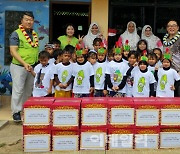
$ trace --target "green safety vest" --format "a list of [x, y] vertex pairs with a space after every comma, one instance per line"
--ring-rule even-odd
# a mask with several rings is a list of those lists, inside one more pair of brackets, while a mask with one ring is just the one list
[[[31, 44], [29, 44], [27, 40], [23, 34], [20, 29], [17, 29], [16, 31], [19, 37], [19, 42], [18, 51], [17, 51], [18, 53], [25, 62], [31, 65], [33, 65], [38, 61], [38, 57], [39, 49], [38, 47], [32, 47]], [[13, 57], [12, 62], [13, 64], [17, 64], [22, 65], [20, 62]], [[33, 41], [34, 43], [34, 40]]]

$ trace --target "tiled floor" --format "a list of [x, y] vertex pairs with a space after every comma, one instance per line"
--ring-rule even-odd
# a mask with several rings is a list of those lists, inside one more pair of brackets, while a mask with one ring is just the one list
[[0, 120], [12, 120], [11, 110], [11, 106], [10, 99], [11, 101], [11, 96], [6, 96], [0, 95], [0, 103], [1, 101], [0, 106]]

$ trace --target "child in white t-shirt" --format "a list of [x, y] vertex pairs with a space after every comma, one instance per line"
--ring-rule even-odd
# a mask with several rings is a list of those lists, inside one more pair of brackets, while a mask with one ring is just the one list
[[[126, 73], [128, 69], [129, 68], [127, 63], [122, 61], [122, 49], [120, 47], [116, 46], [113, 51], [114, 58], [115, 59], [108, 63], [107, 68], [105, 73], [106, 75], [106, 80], [108, 88], [107, 89], [109, 92], [109, 96], [112, 97], [125, 97], [126, 95], [126, 88], [125, 83], [126, 85], [126, 79], [124, 83], [123, 78], [125, 75], [126, 77]], [[121, 84], [122, 81], [124, 84], [123, 88], [119, 87]]]
[[55, 68], [55, 73], [54, 78], [57, 86], [55, 88], [55, 95], [56, 99], [58, 97], [71, 97], [72, 89], [72, 80], [73, 82], [72, 73], [73, 69], [72, 67], [72, 63], [70, 63], [71, 55], [70, 51], [69, 51], [65, 49], [64, 49], [62, 53], [62, 62], [56, 65]]
[[107, 84], [105, 84], [105, 73], [107, 65], [106, 55], [107, 51], [105, 48], [100, 48], [97, 53], [97, 62], [93, 65], [94, 73], [95, 74], [94, 77], [94, 84], [95, 88], [94, 95], [96, 97], [103, 97], [107, 95]]
[[74, 80], [73, 83], [73, 91], [74, 97], [89, 97], [89, 95], [93, 92], [94, 88], [94, 71], [92, 66], [87, 60], [87, 51], [83, 49], [79, 49], [79, 47], [76, 47], [76, 63], [73, 63], [73, 71], [72, 75]]
[[125, 44], [123, 47], [123, 51], [122, 56], [123, 62], [129, 63], [128, 62], [128, 55], [130, 51], [130, 46], [128, 45], [129, 41], [127, 40], [126, 39]]
[[48, 63], [50, 56], [50, 55], [47, 51], [43, 51], [39, 53], [39, 58], [40, 64], [39, 64], [36, 66], [35, 66], [34, 70], [31, 70], [32, 75], [35, 77], [34, 80], [33, 92], [33, 97], [39, 97], [48, 96], [52, 96], [53, 84], [54, 75], [52, 70], [53, 70], [54, 67], [55, 66]]
[[[177, 88], [180, 83], [180, 76], [175, 70], [171, 68], [171, 55], [167, 52], [166, 52], [163, 57], [162, 62], [162, 66], [164, 67], [160, 68], [157, 68], [155, 73], [155, 77], [158, 82], [156, 93], [156, 96], [159, 97], [174, 97], [174, 91], [176, 88], [176, 86], [177, 86]], [[175, 81], [176, 81], [177, 85], [176, 85], [174, 85]]]
[[134, 79], [133, 87], [132, 92], [133, 97], [153, 97], [154, 95], [154, 85], [155, 79], [153, 75], [149, 70], [148, 72], [148, 68], [147, 57], [143, 56], [142, 55], [141, 59], [138, 64], [139, 69], [136, 69], [138, 70], [132, 72], [131, 75]]

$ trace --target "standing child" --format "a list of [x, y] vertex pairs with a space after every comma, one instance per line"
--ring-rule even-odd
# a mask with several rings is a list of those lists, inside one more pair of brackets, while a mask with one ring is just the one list
[[43, 51], [39, 53], [39, 58], [40, 64], [39, 64], [34, 68], [34, 72], [32, 69], [31, 72], [35, 78], [34, 79], [33, 93], [33, 97], [39, 97], [52, 96], [52, 92], [53, 84], [54, 75], [52, 71], [53, 69], [53, 65], [49, 65], [48, 60], [49, 62], [50, 54], [48, 52], [44, 51]]
[[102, 43], [102, 39], [100, 38], [95, 38], [93, 41], [93, 46], [95, 51], [97, 52], [100, 47], [101, 47]]
[[97, 56], [97, 62], [93, 65], [94, 73], [95, 73], [94, 77], [94, 81], [95, 85], [94, 83], [95, 88], [94, 95], [96, 97], [103, 97], [107, 95], [107, 85], [105, 83], [105, 73], [107, 65], [106, 56], [106, 52], [108, 51], [104, 48], [100, 48], [98, 51]]
[[128, 62], [128, 55], [130, 51], [130, 46], [128, 45], [129, 41], [127, 40], [126, 39], [125, 44], [123, 47], [123, 52], [122, 56], [123, 58], [123, 62], [129, 63]]
[[95, 51], [91, 50], [88, 52], [88, 61], [92, 64], [90, 65], [94, 65], [96, 63], [97, 59], [97, 53]]
[[55, 60], [54, 64], [56, 65], [57, 64], [61, 62], [62, 62], [62, 50], [60, 49], [56, 49], [55, 51], [54, 49], [53, 56], [53, 57]]
[[60, 49], [61, 43], [58, 39], [54, 40], [53, 39], [52, 43], [54, 46], [54, 50]]
[[117, 42], [116, 44], [116, 49], [115, 47], [113, 51], [114, 55], [114, 60], [108, 63], [107, 69], [106, 72], [106, 81], [108, 86], [109, 94], [112, 97], [125, 97], [126, 95], [126, 86], [122, 89], [120, 89], [119, 85], [120, 85], [123, 79], [123, 76], [125, 76], [128, 69], [128, 64], [124, 62], [123, 63], [122, 56], [122, 50], [121, 48], [117, 46]]
[[161, 63], [162, 59], [162, 52], [160, 48], [154, 48], [153, 51], [153, 53], [155, 53], [157, 57], [157, 61], [156, 66], [159, 67], [162, 65], [162, 61]]
[[[130, 51], [128, 55], [128, 64], [129, 68], [133, 67], [135, 68], [133, 68], [131, 73], [132, 73], [138, 70], [138, 66], [134, 66], [137, 64], [138, 60], [138, 55], [136, 51]], [[127, 97], [132, 97], [132, 90], [134, 79], [131, 75], [127, 77], [126, 85], [127, 87], [127, 92], [126, 93]]]
[[143, 57], [143, 51], [146, 50], [148, 55], [148, 49], [147, 51], [148, 45], [146, 41], [147, 40], [139, 40], [137, 44], [137, 53], [139, 54], [139, 58], [141, 58], [142, 55]]
[[57, 85], [55, 89], [56, 89], [55, 92], [55, 97], [71, 97], [72, 89], [72, 63], [70, 63], [71, 54], [70, 51], [68, 51], [64, 49], [62, 55], [62, 63], [57, 64], [55, 67], [55, 76], [54, 76], [56, 84]]
[[76, 46], [76, 63], [73, 63], [73, 71], [72, 75], [74, 79], [73, 89], [74, 97], [89, 97], [89, 95], [93, 92], [94, 88], [94, 73], [92, 65], [87, 61], [87, 56], [86, 58], [87, 51], [83, 49], [80, 49], [79, 46]]
[[147, 60], [148, 60], [146, 56], [142, 56], [141, 59], [138, 64], [139, 69], [136, 70], [138, 71], [133, 71], [131, 74], [131, 75], [134, 79], [133, 87], [132, 92], [133, 97], [150, 97], [148, 96], [153, 97], [154, 95], [154, 84], [155, 80], [153, 74], [149, 71], [148, 70], [148, 65]]
[[[162, 60], [162, 64], [163, 68], [159, 68], [157, 72], [157, 70], [156, 68], [155, 77], [158, 82], [156, 93], [156, 96], [159, 97], [174, 97], [174, 90], [179, 86], [180, 82], [180, 76], [175, 70], [171, 68], [171, 62], [172, 64], [171, 57], [171, 56], [169, 52], [169, 49], [167, 48]], [[176, 85], [174, 85], [174, 84], [176, 80]]]
[[154, 74], [152, 75], [154, 75], [156, 63], [157, 63], [157, 57], [155, 53], [149, 53], [147, 57], [148, 57], [148, 70]]
[[47, 63], [52, 64], [56, 61], [55, 60], [53, 57], [54, 49], [54, 45], [50, 42], [46, 44], [45, 47], [45, 51], [49, 52], [50, 56], [49, 62]]

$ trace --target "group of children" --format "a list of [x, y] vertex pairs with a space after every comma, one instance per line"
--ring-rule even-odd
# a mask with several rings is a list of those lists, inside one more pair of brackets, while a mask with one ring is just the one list
[[68, 44], [62, 51], [56, 44], [60, 45], [60, 42], [56, 42], [50, 43], [45, 46], [45, 51], [39, 52], [39, 64], [31, 72], [35, 77], [34, 81], [33, 96], [36, 97], [50, 96], [61, 97], [106, 97], [104, 96], [114, 97], [174, 97], [174, 91], [177, 85], [179, 87], [180, 79], [180, 75], [175, 70], [171, 68], [171, 57], [168, 50], [163, 54], [159, 48], [155, 48], [152, 52], [147, 52], [147, 45], [142, 39], [137, 46], [137, 51], [130, 51], [130, 47], [127, 40], [125, 46], [120, 46], [117, 42], [114, 48], [109, 51], [105, 48], [100, 38], [95, 38], [93, 42], [94, 50], [88, 50], [80, 47], [79, 43], [75, 48]]

